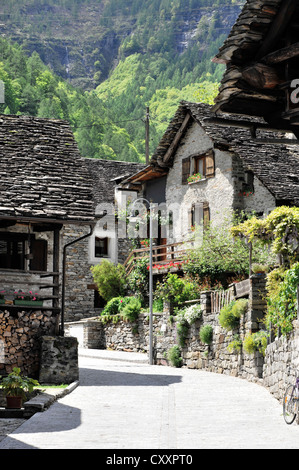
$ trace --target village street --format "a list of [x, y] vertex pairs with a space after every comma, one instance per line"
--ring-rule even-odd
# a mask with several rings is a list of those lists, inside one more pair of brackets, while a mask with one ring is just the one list
[[45, 412], [36, 414], [0, 442], [0, 449], [106, 449], [105, 458], [109, 459], [122, 455], [120, 452], [111, 453], [111, 449], [133, 450], [132, 454], [138, 459], [138, 450], [144, 449], [148, 451], [144, 460], [151, 457], [151, 449], [155, 450], [154, 455], [163, 455], [165, 451], [157, 453], [157, 449], [170, 449], [172, 454], [177, 454], [176, 449], [188, 449], [180, 454], [193, 455], [191, 449], [276, 449], [299, 448], [299, 427], [296, 423], [290, 426], [285, 424], [280, 404], [261, 386], [237, 378], [195, 370], [147, 365], [146, 355], [93, 350], [81, 350], [85, 356], [80, 355], [80, 384], [73, 392], [57, 401]]

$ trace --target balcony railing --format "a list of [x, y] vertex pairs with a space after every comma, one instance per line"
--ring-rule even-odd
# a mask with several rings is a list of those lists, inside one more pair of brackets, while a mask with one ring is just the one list
[[[170, 269], [175, 271], [180, 269], [182, 264], [185, 260], [185, 257], [187, 252], [185, 248], [183, 247], [184, 243], [182, 242], [172, 243], [172, 244], [153, 246], [153, 269], [157, 271], [164, 269], [168, 270]], [[146, 256], [149, 257], [150, 247], [133, 250], [128, 257], [124, 264], [126, 269], [127, 275], [131, 273], [135, 266], [136, 262]]]

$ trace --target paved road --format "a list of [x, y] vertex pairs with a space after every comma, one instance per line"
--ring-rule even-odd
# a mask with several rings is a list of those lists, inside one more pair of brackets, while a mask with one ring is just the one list
[[[281, 406], [263, 387], [237, 378], [196, 370], [151, 366], [144, 362], [144, 356], [128, 353], [118, 354], [95, 351], [88, 351], [89, 357], [79, 356], [80, 384], [73, 392], [57, 401], [45, 412], [36, 414], [4, 439], [0, 444], [0, 449], [145, 449], [167, 449], [172, 450], [181, 449], [276, 449], [299, 448], [299, 426], [295, 424], [289, 426], [284, 423]], [[114, 358], [123, 360], [110, 360], [111, 354]]]

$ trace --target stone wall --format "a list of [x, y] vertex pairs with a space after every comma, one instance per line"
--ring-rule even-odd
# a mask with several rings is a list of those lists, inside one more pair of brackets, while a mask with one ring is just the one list
[[288, 337], [282, 336], [280, 338], [276, 338], [267, 348], [265, 357], [263, 373], [263, 383], [278, 400], [282, 400], [287, 383], [294, 383], [299, 374], [299, 325], [298, 321], [294, 321], [294, 329]]
[[[201, 294], [200, 302], [203, 312], [201, 319], [196, 321], [189, 329], [185, 344], [181, 349], [184, 367], [199, 369], [242, 377], [254, 381], [259, 381], [262, 376], [263, 364], [263, 358], [261, 354], [250, 355], [241, 350], [240, 352], [229, 352], [228, 347], [237, 333], [242, 341], [248, 331], [248, 327], [254, 325], [250, 309], [243, 317], [238, 328], [229, 332], [219, 325], [219, 311], [211, 313], [211, 303], [209, 299], [211, 292]], [[147, 314], [141, 314], [136, 322], [131, 323], [120, 320], [114, 324], [111, 320], [103, 324], [98, 318], [86, 319], [80, 322], [65, 324], [66, 335], [81, 337], [80, 347], [100, 349], [110, 349], [137, 352], [149, 352], [149, 323]], [[167, 351], [178, 342], [178, 336], [176, 324], [166, 307], [164, 313], [154, 313], [153, 324], [154, 350], [154, 357], [155, 363], [163, 365], [168, 363], [166, 359]], [[199, 336], [200, 327], [209, 323], [213, 329], [213, 342], [208, 346], [201, 342]], [[256, 280], [254, 276], [252, 282], [254, 287]]]
[[36, 378], [38, 376], [40, 363], [40, 340], [43, 335], [51, 335], [56, 334], [58, 317], [50, 310], [29, 310], [23, 311], [2, 309], [0, 312], [0, 375], [6, 375], [12, 371], [13, 367], [20, 367], [23, 374]]
[[77, 338], [69, 337], [47, 336], [43, 336], [41, 339], [41, 364], [39, 374], [39, 380], [41, 383], [52, 384], [69, 384], [79, 379], [78, 356], [78, 343]]

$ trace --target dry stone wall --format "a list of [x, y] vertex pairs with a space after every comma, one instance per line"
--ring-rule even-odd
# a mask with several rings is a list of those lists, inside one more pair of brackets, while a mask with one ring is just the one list
[[[232, 331], [227, 331], [219, 325], [219, 312], [211, 312], [210, 293], [203, 293], [199, 301], [203, 310], [202, 317], [190, 326], [184, 346], [180, 348], [184, 367], [199, 369], [242, 377], [254, 381], [261, 381], [263, 366], [263, 356], [259, 353], [252, 355], [247, 354], [242, 350], [238, 352], [227, 350], [237, 333], [242, 341], [248, 331], [248, 325], [253, 325], [250, 309], [241, 320], [239, 327]], [[79, 335], [81, 339], [80, 347], [100, 349], [110, 349], [137, 352], [149, 352], [149, 327], [148, 314], [141, 314], [136, 322], [126, 322], [119, 320], [114, 323], [111, 319], [104, 323], [98, 318], [86, 319], [79, 322], [65, 324], [66, 335], [74, 336]], [[153, 323], [154, 353], [155, 363], [163, 365], [168, 364], [167, 355], [168, 350], [179, 342], [177, 324], [166, 307], [163, 313], [154, 313]], [[213, 327], [213, 337], [212, 342], [209, 346], [202, 343], [199, 336], [201, 327], [208, 324]], [[81, 334], [77, 333], [81, 328]]]
[[10, 311], [4, 309], [0, 311], [0, 375], [6, 375], [12, 371], [13, 367], [20, 367], [23, 374], [33, 377], [37, 377], [39, 372], [40, 360], [40, 339], [43, 335], [52, 334], [56, 334], [58, 317], [50, 310], [42, 310]]

